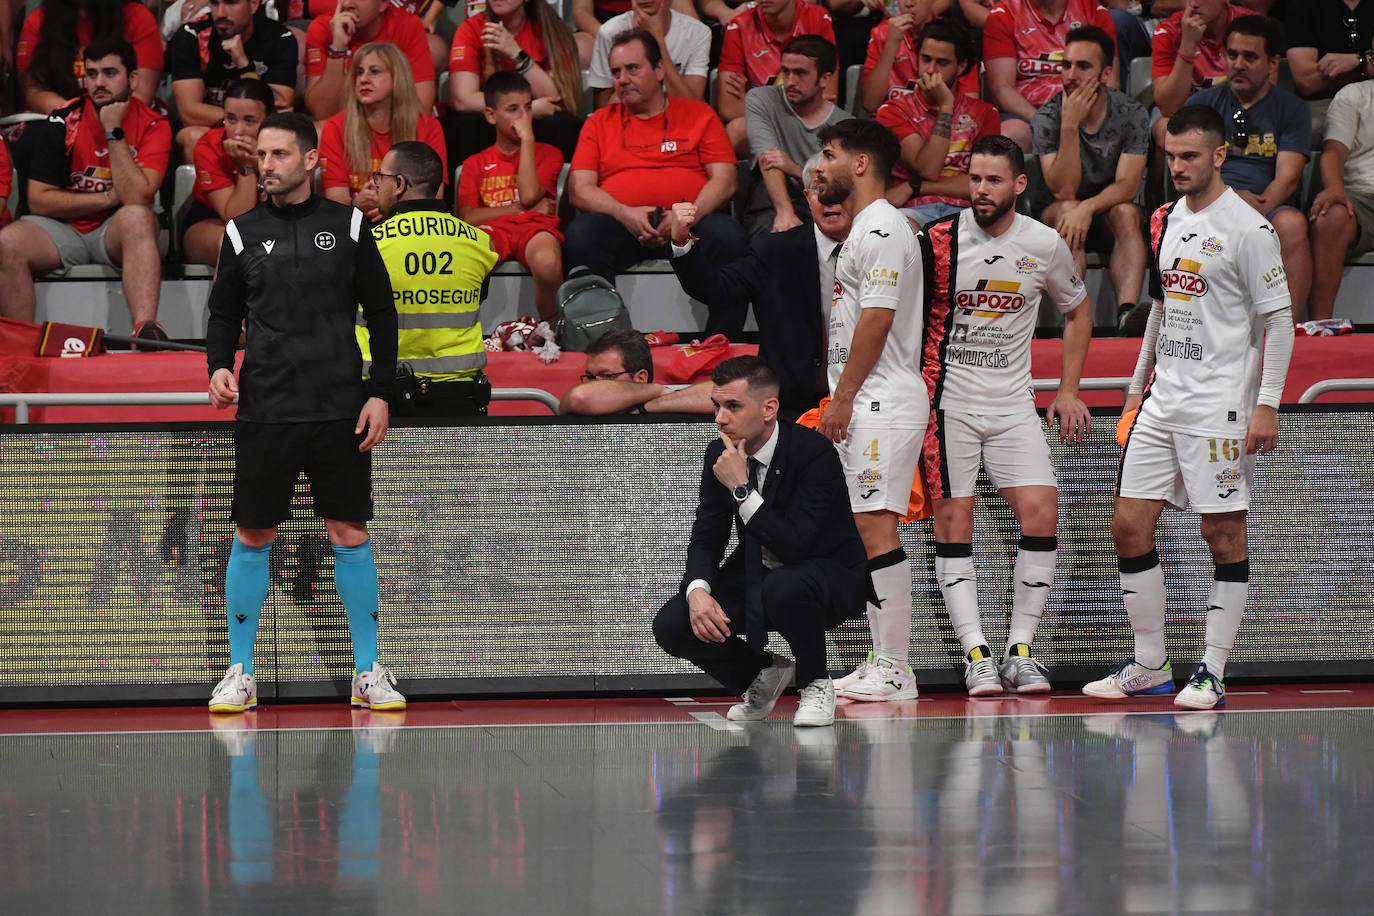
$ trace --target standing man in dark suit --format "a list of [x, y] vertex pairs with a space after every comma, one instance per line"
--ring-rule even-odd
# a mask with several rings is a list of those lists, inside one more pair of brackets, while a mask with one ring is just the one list
[[713, 260], [690, 236], [698, 214], [694, 203], [674, 204], [669, 215], [672, 265], [686, 293], [716, 311], [743, 314], [751, 301], [760, 331], [759, 356], [775, 368], [780, 381], [780, 404], [792, 416], [814, 407], [828, 393], [823, 360], [826, 344], [826, 324], [832, 299], [836, 256], [849, 233], [850, 218], [841, 205], [821, 205], [810, 187], [811, 168], [807, 168], [807, 195], [814, 223], [753, 237], [747, 250], [737, 259], [724, 265]]
[[[721, 441], [708, 445], [682, 589], [658, 612], [653, 625], [655, 639], [668, 654], [691, 661], [730, 690], [742, 693], [743, 701], [727, 711], [732, 721], [765, 719], [795, 672], [801, 695], [794, 726], [825, 726], [833, 723], [835, 694], [826, 665], [825, 630], [864, 612], [866, 553], [853, 519], [845, 480], [835, 448], [819, 433], [778, 420], [778, 379], [768, 364], [758, 357], [744, 356], [722, 362], [712, 374], [712, 395]], [[778, 631], [790, 646], [796, 663], [764, 651], [769, 629]], [[732, 528], [738, 533], [741, 546], [721, 563]]]

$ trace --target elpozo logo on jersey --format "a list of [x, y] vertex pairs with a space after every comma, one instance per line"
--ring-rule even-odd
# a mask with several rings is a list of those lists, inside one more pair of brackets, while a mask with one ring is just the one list
[[1192, 260], [1180, 258], [1175, 260], [1173, 266], [1161, 272], [1161, 285], [1167, 299], [1189, 301], [1195, 296], [1205, 296], [1208, 290], [1207, 281], [1200, 275], [1201, 263]]
[[997, 317], [1001, 315], [1019, 312], [1025, 305], [1025, 296], [1020, 293], [1020, 283], [1011, 281], [981, 280], [975, 289], [958, 291], [955, 295], [955, 303], [956, 307], [983, 317]]

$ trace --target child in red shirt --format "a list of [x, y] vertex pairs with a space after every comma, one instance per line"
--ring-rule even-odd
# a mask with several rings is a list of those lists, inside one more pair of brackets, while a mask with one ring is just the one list
[[556, 291], [562, 280], [562, 236], [557, 215], [557, 183], [564, 161], [561, 153], [552, 145], [535, 142], [533, 130], [532, 91], [528, 80], [512, 70], [492, 74], [484, 88], [486, 120], [496, 128], [496, 144], [464, 160], [457, 190], [457, 215], [461, 220], [487, 231], [501, 262], [513, 257], [530, 270], [535, 282], [535, 300], [540, 319], [551, 319], [557, 310]]

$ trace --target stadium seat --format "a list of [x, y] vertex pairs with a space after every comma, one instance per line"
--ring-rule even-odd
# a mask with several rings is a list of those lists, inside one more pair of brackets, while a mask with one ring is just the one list
[[855, 116], [861, 116], [862, 112], [856, 107], [859, 96], [859, 88], [862, 72], [862, 64], [855, 64], [846, 68], [844, 77], [846, 90], [845, 109]]
[[1153, 108], [1152, 71], [1152, 59], [1148, 57], [1140, 57], [1130, 61], [1128, 84], [1130, 96], [1148, 109]]

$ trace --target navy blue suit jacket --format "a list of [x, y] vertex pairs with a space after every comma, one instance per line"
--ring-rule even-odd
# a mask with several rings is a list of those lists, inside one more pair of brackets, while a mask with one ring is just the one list
[[[746, 529], [785, 566], [810, 564], [828, 584], [827, 616], [832, 625], [864, 614], [867, 556], [855, 524], [840, 459], [833, 443], [813, 430], [779, 420], [779, 438], [763, 488], [763, 503], [751, 517]], [[739, 546], [721, 563], [732, 529], [741, 535], [743, 528], [732, 493], [714, 477], [713, 467], [725, 447], [718, 438], [706, 448], [698, 507], [692, 529], [682, 589], [695, 579], [707, 580], [715, 593], [719, 584], [742, 582], [743, 552]]]
[[729, 264], [713, 264], [698, 244], [682, 256], [670, 260], [685, 292], [713, 309], [730, 307], [742, 310], [752, 301], [759, 330], [760, 356], [772, 366], [780, 379], [780, 402], [786, 409], [803, 411], [814, 407], [825, 394], [822, 314], [818, 258], [814, 227], [811, 223], [782, 232], [763, 234], [752, 238], [748, 251]]

